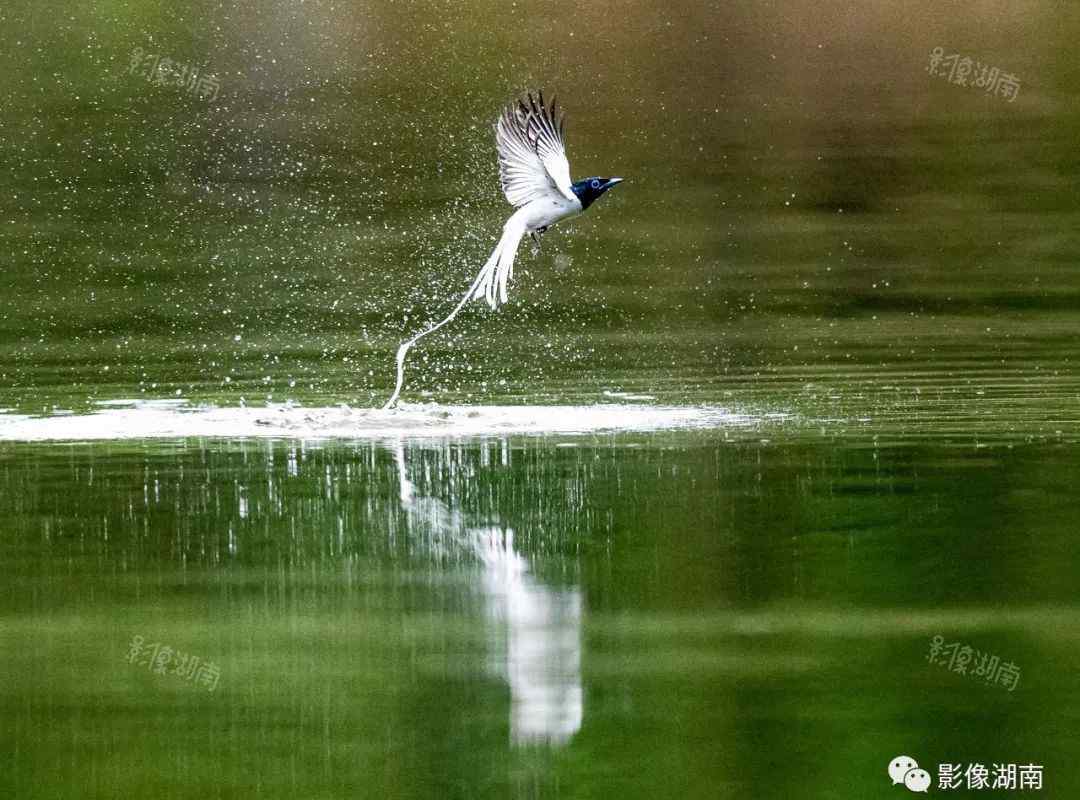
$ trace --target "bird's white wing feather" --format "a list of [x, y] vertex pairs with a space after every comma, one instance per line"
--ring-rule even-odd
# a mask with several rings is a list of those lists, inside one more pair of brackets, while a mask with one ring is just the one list
[[517, 208], [533, 200], [556, 194], [575, 201], [563, 136], [563, 120], [558, 117], [555, 102], [549, 108], [545, 104], [541, 93], [537, 102], [530, 93], [527, 102], [519, 102], [517, 106], [507, 108], [496, 123], [496, 142], [499, 158], [501, 186], [508, 201]]

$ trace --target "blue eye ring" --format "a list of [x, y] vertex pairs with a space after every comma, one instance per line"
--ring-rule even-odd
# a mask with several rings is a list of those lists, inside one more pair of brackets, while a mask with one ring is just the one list
[[595, 189], [599, 188], [600, 184], [599, 180], [595, 179], [593, 179], [590, 183], [591, 188]]

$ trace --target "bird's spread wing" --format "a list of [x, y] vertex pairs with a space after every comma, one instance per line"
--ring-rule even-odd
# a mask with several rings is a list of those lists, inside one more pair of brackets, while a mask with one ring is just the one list
[[556, 193], [570, 200], [576, 199], [571, 187], [571, 180], [563, 136], [563, 118], [558, 117], [554, 99], [549, 107], [545, 105], [541, 92], [537, 101], [529, 94], [528, 99], [506, 109], [496, 124], [496, 144], [499, 157], [501, 186], [508, 201], [515, 207], [520, 207], [535, 199]]

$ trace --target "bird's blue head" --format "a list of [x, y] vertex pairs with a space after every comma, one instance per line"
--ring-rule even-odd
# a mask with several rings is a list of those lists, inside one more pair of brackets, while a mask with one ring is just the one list
[[572, 190], [581, 203], [584, 210], [607, 191], [622, 181], [622, 178], [615, 177], [609, 178], [591, 177], [572, 184]]

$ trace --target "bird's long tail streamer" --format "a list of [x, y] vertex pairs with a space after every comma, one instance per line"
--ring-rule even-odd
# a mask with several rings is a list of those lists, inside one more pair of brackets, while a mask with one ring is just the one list
[[492, 309], [498, 308], [499, 303], [507, 302], [507, 285], [513, 274], [513, 267], [518, 247], [525, 230], [523, 225], [515, 223], [513, 216], [505, 227], [503, 234], [495, 251], [481, 272], [481, 280], [474, 293], [475, 299], [485, 299]]
[[486, 263], [456, 306], [449, 315], [439, 322], [422, 331], [400, 345], [396, 355], [397, 378], [394, 392], [383, 408], [390, 409], [396, 405], [404, 383], [404, 363], [407, 352], [419, 339], [437, 330], [452, 321], [472, 298], [477, 290], [493, 270], [498, 267], [500, 255], [505, 243], [501, 239]]

